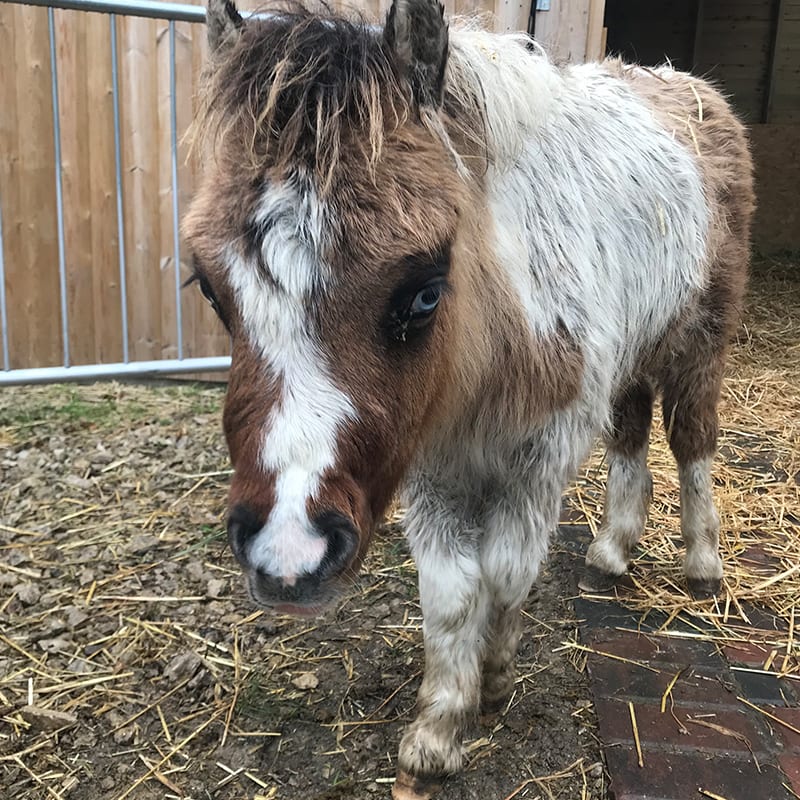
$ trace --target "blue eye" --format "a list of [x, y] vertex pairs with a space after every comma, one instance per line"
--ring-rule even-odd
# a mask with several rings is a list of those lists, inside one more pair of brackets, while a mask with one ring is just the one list
[[435, 310], [439, 303], [442, 295], [442, 286], [437, 284], [433, 284], [425, 287], [415, 296], [409, 309], [411, 316], [426, 316], [431, 314]]
[[410, 287], [400, 286], [391, 299], [385, 323], [390, 340], [404, 342], [419, 336], [430, 327], [434, 319], [434, 314], [443, 296], [449, 290], [444, 275], [429, 280], [427, 284]]

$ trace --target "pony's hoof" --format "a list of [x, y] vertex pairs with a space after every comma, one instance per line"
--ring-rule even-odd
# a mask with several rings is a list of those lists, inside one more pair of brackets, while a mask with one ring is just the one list
[[481, 717], [493, 718], [499, 716], [509, 702], [510, 693], [498, 697], [492, 698], [481, 697], [480, 712]]
[[578, 583], [578, 587], [582, 591], [590, 593], [604, 593], [613, 590], [623, 575], [616, 575], [607, 573], [592, 565], [585, 565], [584, 572]]
[[441, 782], [435, 778], [422, 778], [416, 777], [402, 770], [398, 770], [394, 784], [392, 788], [392, 800], [430, 800], [441, 787]]
[[687, 583], [689, 591], [692, 597], [699, 600], [705, 599], [709, 599], [715, 596], [719, 593], [721, 586], [721, 579], [715, 578], [709, 579], [691, 578], [687, 578]]

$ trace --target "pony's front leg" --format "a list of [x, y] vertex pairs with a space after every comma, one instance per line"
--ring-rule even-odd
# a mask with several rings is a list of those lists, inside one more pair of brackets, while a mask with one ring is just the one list
[[462, 740], [466, 724], [478, 709], [485, 636], [489, 609], [488, 596], [482, 581], [477, 542], [451, 518], [445, 525], [439, 518], [431, 535], [409, 535], [418, 567], [425, 653], [425, 672], [418, 695], [417, 716], [405, 732], [400, 745], [397, 776], [393, 792], [395, 800], [418, 800], [429, 797], [437, 790], [440, 777], [459, 770], [462, 762]]

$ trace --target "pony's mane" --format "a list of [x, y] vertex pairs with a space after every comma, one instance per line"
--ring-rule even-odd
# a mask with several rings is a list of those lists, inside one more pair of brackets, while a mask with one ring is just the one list
[[[372, 170], [380, 157], [386, 135], [413, 118], [443, 143], [462, 175], [482, 173], [490, 162], [504, 159], [517, 149], [523, 126], [513, 120], [531, 114], [521, 107], [534, 105], [521, 89], [534, 78], [530, 73], [530, 40], [523, 36], [498, 36], [481, 30], [479, 19], [458, 20], [452, 33], [443, 106], [441, 110], [416, 107], [408, 81], [399, 72], [381, 28], [358, 16], [345, 17], [328, 9], [312, 10], [293, 4], [270, 8], [249, 18], [236, 39], [210, 57], [199, 114], [195, 118], [194, 138], [212, 146], [219, 156], [219, 144], [234, 141], [227, 154], [260, 174], [268, 164], [281, 172], [298, 165], [310, 172], [322, 192], [331, 185], [342, 151], [361, 153], [367, 170]], [[497, 73], [498, 68], [511, 70], [504, 82]], [[465, 159], [478, 161], [468, 168]], [[505, 103], [502, 113], [494, 107]]]
[[358, 146], [371, 166], [379, 158], [385, 130], [401, 125], [413, 111], [410, 91], [396, 71], [381, 32], [360, 17], [345, 18], [327, 10], [311, 11], [297, 4], [268, 10], [248, 19], [236, 41], [210, 57], [195, 134], [214, 145], [234, 135], [238, 157], [248, 159], [253, 169], [262, 169], [268, 163], [280, 170], [299, 162], [328, 184], [344, 144]]

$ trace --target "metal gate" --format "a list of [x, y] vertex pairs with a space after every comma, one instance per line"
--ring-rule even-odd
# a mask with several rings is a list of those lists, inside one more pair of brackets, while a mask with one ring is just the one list
[[[0, 326], [2, 334], [0, 385], [28, 384], [137, 376], [224, 371], [230, 366], [230, 356], [187, 357], [184, 339], [182, 285], [179, 224], [178, 161], [178, 133], [176, 115], [176, 21], [204, 23], [206, 10], [200, 6], [139, 0], [26, 0], [20, 5], [46, 6], [50, 56], [50, 72], [54, 157], [54, 175], [58, 268], [58, 283], [62, 363], [57, 366], [12, 368], [9, 348], [10, 336], [7, 288], [8, 268], [3, 239], [3, 219], [11, 212], [3, 204], [4, 187], [0, 184]], [[67, 299], [67, 254], [65, 240], [61, 113], [59, 102], [58, 45], [54, 8], [103, 13], [108, 16], [111, 63], [96, 66], [110, 71], [114, 129], [106, 132], [114, 140], [114, 171], [118, 258], [118, 282], [121, 327], [122, 359], [113, 363], [75, 364], [70, 349], [70, 328], [76, 321], [70, 318]], [[174, 305], [174, 336], [176, 357], [146, 360], [132, 359], [129, 344], [129, 300], [127, 288], [134, 276], [129, 275], [126, 254], [126, 216], [124, 212], [120, 119], [120, 83], [116, 19], [118, 15], [155, 18], [168, 21], [169, 59], [169, 144], [171, 164], [172, 246]], [[0, 159], [11, 159], [13, 154], [0, 152]], [[13, 80], [10, 75], [2, 75], [0, 81]]]

